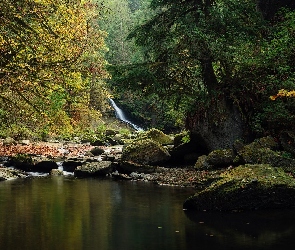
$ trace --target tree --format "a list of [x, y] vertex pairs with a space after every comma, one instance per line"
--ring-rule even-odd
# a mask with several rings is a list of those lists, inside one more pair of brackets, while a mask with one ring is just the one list
[[[162, 1], [152, 1], [150, 6], [156, 14], [149, 20], [135, 29], [130, 35], [145, 52], [146, 59], [143, 63], [131, 65], [121, 69], [120, 74], [124, 76], [122, 82], [131, 87], [140, 87], [147, 93], [157, 93], [163, 98], [172, 100], [177, 106], [181, 105], [186, 113], [186, 125], [198, 141], [209, 150], [219, 148], [230, 147], [237, 138], [250, 139], [255, 131], [255, 126], [264, 126], [262, 119], [256, 119], [265, 115], [265, 108], [270, 106], [269, 94], [279, 89], [274, 84], [269, 82], [269, 76], [273, 69], [269, 52], [273, 42], [272, 37], [277, 31], [273, 27], [271, 22], [267, 22], [257, 8], [257, 1], [251, 0], [241, 2], [236, 0], [194, 1], [190, 0], [178, 1], [160, 0]], [[260, 130], [261, 133], [266, 132], [267, 128]], [[289, 62], [284, 61], [284, 66]], [[277, 79], [275, 74], [271, 74]]]
[[103, 56], [105, 34], [95, 26], [93, 20], [98, 18], [99, 11], [102, 7], [90, 1], [42, 0], [23, 0], [9, 1], [1, 1], [0, 20], [0, 95], [2, 112], [7, 113], [6, 117], [11, 112], [16, 113], [19, 122], [27, 121], [29, 127], [34, 127], [37, 121], [43, 121], [43, 125], [54, 122], [58, 120], [63, 121], [70, 127], [70, 119], [74, 119], [80, 107], [85, 110], [88, 104], [84, 102], [89, 99], [89, 85], [92, 73], [96, 72], [101, 78], [107, 75], [104, 66], [105, 62]]

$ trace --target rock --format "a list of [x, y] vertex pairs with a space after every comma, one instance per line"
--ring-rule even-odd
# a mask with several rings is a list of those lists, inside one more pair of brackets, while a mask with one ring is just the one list
[[206, 160], [207, 160], [207, 156], [205, 155], [201, 155], [203, 156], [200, 156], [195, 164], [195, 166], [194, 166], [196, 170], [210, 169], [213, 166], [210, 166]]
[[105, 152], [102, 148], [96, 147], [92, 149], [89, 151], [93, 154], [91, 155], [98, 156], [104, 153]]
[[82, 160], [73, 159], [69, 159], [67, 160], [62, 163], [63, 167], [63, 170], [69, 172], [74, 172], [74, 171], [78, 166], [82, 166], [84, 163], [84, 161]]
[[174, 147], [177, 147], [181, 145], [181, 144], [188, 143], [190, 140], [190, 136], [188, 132], [186, 131], [183, 132], [175, 135], [174, 140]]
[[198, 192], [193, 196], [188, 198], [183, 205], [184, 209], [190, 209], [202, 211], [205, 210], [209, 211], [212, 210], [224, 211], [241, 210], [250, 210], [274, 208], [289, 208], [295, 206], [295, 179], [285, 173], [282, 169], [273, 167], [267, 164], [246, 164], [226, 171], [220, 175], [221, 178], [202, 191]]
[[31, 167], [29, 171], [36, 172], [50, 173], [53, 169], [58, 169], [58, 166], [56, 162], [55, 161], [47, 160], [42, 160], [36, 163]]
[[62, 176], [63, 175], [63, 171], [58, 169], [53, 169], [50, 171], [50, 175], [55, 176]]
[[134, 141], [134, 142], [124, 148], [123, 148], [121, 161], [124, 162], [132, 162], [136, 164], [143, 165], [151, 165], [160, 164], [170, 159], [170, 155], [166, 149], [164, 148], [158, 143], [154, 141], [149, 139], [145, 139], [145, 140]]
[[95, 146], [105, 146], [105, 142], [104, 142], [101, 140], [96, 140], [90, 143], [92, 144], [90, 145]]
[[283, 149], [285, 151], [289, 153], [293, 156], [295, 156], [295, 133], [292, 131], [282, 131], [280, 134], [280, 142]]
[[[102, 160], [105, 161], [114, 161], [115, 160], [117, 155], [116, 156], [114, 155], [109, 154], [106, 154], [102, 155]], [[119, 159], [118, 157], [117, 159]]]
[[89, 162], [77, 167], [74, 171], [74, 176], [77, 177], [98, 177], [107, 176], [105, 175], [111, 173], [113, 169], [112, 162], [110, 161], [100, 161], [96, 162]]
[[5, 138], [3, 141], [3, 145], [5, 146], [16, 145], [17, 144], [15, 140], [13, 138], [9, 137]]
[[0, 181], [9, 180], [11, 180], [19, 178], [26, 178], [28, 175], [25, 173], [21, 171], [16, 169], [12, 169], [4, 168], [0, 167]]
[[88, 152], [85, 152], [84, 156], [93, 157], [95, 155], [90, 151], [86, 151]]
[[209, 153], [208, 156], [204, 155], [199, 157], [195, 165], [196, 170], [197, 169], [212, 169], [224, 167], [228, 167], [234, 163], [236, 157], [233, 150], [229, 149], [223, 149], [221, 150], [215, 150]]
[[143, 136], [147, 136], [146, 137], [155, 141], [162, 145], [166, 145], [173, 144], [173, 138], [165, 134], [161, 131], [157, 129], [153, 128], [143, 134]]
[[10, 158], [5, 165], [8, 166], [12, 166], [18, 169], [25, 171], [31, 171], [34, 165], [34, 162], [32, 156], [25, 154], [19, 154]]
[[215, 150], [209, 153], [206, 159], [208, 165], [211, 165], [215, 167], [227, 167], [232, 164], [233, 164], [235, 157], [233, 150], [229, 149], [223, 149], [221, 150]]
[[29, 144], [30, 146], [30, 140], [21, 140], [20, 139], [19, 144], [28, 146]]
[[261, 160], [265, 151], [274, 150], [278, 148], [278, 145], [272, 137], [268, 136], [263, 138], [258, 139], [251, 143], [247, 145], [242, 146], [241, 144], [237, 145], [237, 142], [235, 142], [235, 148], [237, 152], [238, 155], [242, 158], [245, 163], [268, 163], [266, 162], [262, 162]]
[[156, 168], [156, 166], [153, 166], [145, 164], [140, 164], [135, 162], [129, 161], [121, 161], [120, 163], [120, 167], [119, 169], [123, 172], [130, 173], [134, 172], [141, 173], [151, 173], [155, 172]]
[[130, 175], [120, 173], [116, 171], [117, 172], [113, 172], [112, 175], [112, 177], [116, 180], [130, 180], [133, 178], [129, 176]]
[[199, 157], [203, 155], [208, 153], [202, 146], [200, 141], [199, 143], [195, 142], [194, 138], [191, 139], [187, 133], [182, 133], [184, 134], [179, 134], [175, 136], [174, 143], [174, 148], [172, 148], [169, 152], [171, 156], [169, 163], [169, 164], [174, 165], [191, 165], [195, 164]]
[[256, 164], [269, 164], [275, 167], [281, 167], [286, 171], [295, 172], [295, 159], [288, 157], [285, 152], [277, 151], [273, 151], [279, 147], [272, 137], [266, 137], [257, 140], [247, 145], [245, 145], [237, 150], [238, 155], [243, 163]]
[[57, 163], [56, 162], [45, 157], [32, 157], [31, 155], [23, 154], [19, 154], [15, 156], [14, 156], [9, 159], [5, 165], [8, 166], [12, 166], [18, 169], [28, 172], [36, 172], [49, 173], [53, 169], [57, 169], [58, 167]]
[[105, 131], [105, 135], [108, 136], [116, 136], [114, 135], [119, 134], [117, 133], [119, 132], [114, 130], [108, 129]]

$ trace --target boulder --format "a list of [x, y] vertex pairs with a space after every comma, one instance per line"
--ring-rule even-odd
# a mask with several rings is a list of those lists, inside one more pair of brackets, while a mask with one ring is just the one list
[[261, 138], [247, 145], [241, 146], [240, 144], [236, 149], [237, 153], [242, 163], [251, 164], [269, 164], [275, 167], [281, 167], [286, 171], [295, 172], [295, 159], [291, 158], [286, 152], [279, 151], [275, 151], [279, 146], [271, 136], [267, 137]]
[[22, 145], [26, 145], [26, 146], [30, 145], [30, 140], [28, 140], [22, 139], [24, 140], [19, 140], [19, 142], [18, 143]]
[[210, 166], [211, 165], [219, 167], [227, 167], [234, 162], [235, 158], [235, 154], [234, 154], [233, 150], [229, 149], [223, 149], [221, 150], [215, 150], [209, 153], [206, 159], [206, 160]]
[[280, 143], [284, 151], [288, 152], [289, 153], [293, 156], [295, 156], [295, 133], [292, 131], [282, 131], [280, 134]]
[[63, 170], [69, 172], [74, 172], [74, 171], [78, 166], [82, 166], [84, 163], [85, 162], [84, 159], [67, 159], [69, 160], [65, 160], [62, 164], [63, 166]]
[[63, 171], [59, 169], [53, 169], [50, 171], [50, 175], [53, 176], [63, 176]]
[[224, 167], [228, 167], [233, 164], [234, 164], [236, 157], [233, 150], [229, 149], [223, 149], [221, 150], [215, 150], [209, 153], [208, 156], [204, 155], [200, 156], [197, 161], [195, 165], [196, 170], [197, 169], [211, 169]]
[[288, 175], [280, 168], [275, 168], [267, 164], [245, 164], [231, 169], [221, 174], [220, 179], [210, 185], [210, 186], [190, 197], [184, 202], [183, 208], [202, 211], [204, 210], [231, 211], [235, 210], [239, 211], [244, 210], [250, 210], [276, 208], [289, 208], [295, 206], [295, 179]]
[[25, 173], [19, 170], [13, 169], [4, 168], [0, 167], [0, 181], [9, 180], [11, 180], [19, 178], [26, 178], [28, 175]]
[[105, 146], [105, 142], [101, 140], [97, 139], [99, 140], [96, 140], [92, 142], [89, 143], [93, 146]]
[[98, 147], [95, 147], [89, 151], [91, 152], [93, 156], [98, 156], [104, 153], [104, 150], [103, 149]]
[[31, 171], [31, 167], [32, 169], [34, 165], [33, 157], [27, 154], [18, 154], [14, 156], [13, 156], [7, 161], [5, 165], [10, 167], [11, 166], [24, 171]]
[[58, 166], [56, 162], [52, 160], [46, 159], [44, 159], [40, 161], [35, 163], [30, 169], [29, 171], [36, 172], [49, 173], [54, 169], [58, 169]]
[[77, 177], [102, 177], [112, 172], [113, 168], [112, 163], [111, 161], [99, 161], [97, 162], [88, 162], [80, 166], [76, 167], [76, 168], [74, 171], [74, 176]]
[[265, 137], [258, 139], [251, 143], [246, 145], [241, 145], [241, 143], [238, 144], [238, 146], [237, 146], [237, 142], [235, 142], [235, 148], [237, 152], [237, 154], [241, 157], [245, 164], [246, 163], [269, 163], [267, 162], [262, 162], [263, 155], [265, 154], [265, 151], [272, 152], [270, 151], [278, 149], [278, 145], [273, 138], [269, 136], [270, 137]]
[[162, 145], [170, 145], [174, 143], [173, 138], [172, 138], [161, 131], [157, 129], [153, 128], [143, 133], [142, 137], [143, 136], [146, 136], [147, 138], [155, 141]]
[[3, 141], [3, 145], [6, 146], [16, 145], [17, 143], [13, 138], [9, 137], [5, 138]]
[[133, 172], [141, 173], [145, 173], [146, 174], [155, 172], [156, 168], [156, 166], [153, 166], [145, 164], [141, 164], [131, 161], [122, 161], [119, 166], [118, 169], [120, 172], [128, 173], [129, 174]]
[[48, 173], [53, 169], [57, 169], [58, 167], [57, 163], [56, 162], [45, 157], [32, 157], [31, 155], [25, 154], [19, 154], [10, 158], [5, 165], [8, 166], [12, 166], [18, 169], [28, 172], [39, 172]]
[[119, 133], [118, 132], [118, 131], [110, 129], [108, 129], [105, 131], [105, 135], [108, 136], [113, 136]]
[[132, 162], [144, 165], [153, 165], [160, 164], [170, 159], [170, 155], [167, 150], [158, 143], [154, 141], [149, 139], [144, 139], [146, 140], [141, 140], [135, 141], [129, 145], [124, 148], [123, 148], [121, 160], [123, 161]]

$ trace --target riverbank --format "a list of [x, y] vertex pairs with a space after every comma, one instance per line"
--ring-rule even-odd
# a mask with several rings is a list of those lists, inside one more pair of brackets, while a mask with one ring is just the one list
[[[81, 160], [90, 161], [91, 159], [91, 150], [95, 148], [99, 148], [103, 150], [108, 157], [108, 158], [117, 156], [122, 153], [122, 147], [117, 146], [109, 147], [104, 146], [98, 147], [91, 146], [90, 144], [72, 143], [68, 142], [64, 143], [58, 142], [36, 142], [36, 143], [9, 145], [4, 145], [0, 142], [0, 156], [2, 160], [0, 171], [0, 179], [5, 180], [5, 179], [24, 178], [29, 176], [33, 176], [22, 171], [18, 172], [16, 169], [12, 170], [4, 167], [5, 163], [9, 158], [19, 154], [25, 154], [37, 157], [49, 159], [61, 162], [71, 161], [74, 159], [77, 161]], [[118, 175], [118, 171], [116, 169], [106, 176], [115, 180], [138, 181], [153, 182], [159, 185], [164, 185], [186, 187], [201, 189], [210, 183], [219, 176], [222, 170], [216, 170], [212, 171], [204, 170], [196, 171], [193, 166], [178, 167], [158, 166], [155, 172], [147, 174], [139, 173], [134, 172], [130, 174], [122, 174]]]

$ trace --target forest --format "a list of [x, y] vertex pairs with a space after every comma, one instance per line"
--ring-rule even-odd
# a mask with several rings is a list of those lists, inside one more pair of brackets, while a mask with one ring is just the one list
[[95, 136], [108, 127], [108, 118], [112, 113], [108, 99], [112, 97], [127, 111], [132, 119], [145, 128], [155, 128], [170, 133], [186, 130], [190, 132], [191, 140], [202, 144], [208, 151], [231, 146], [236, 139], [250, 141], [268, 135], [278, 138], [286, 132], [292, 136], [294, 130], [295, 98], [295, 3], [290, 0], [278, 1], [244, 0], [51, 0], [0, 0], [0, 135], [3, 139], [8, 136], [18, 139], [27, 138], [38, 140], [53, 138], [71, 139], [76, 136], [87, 137]]

